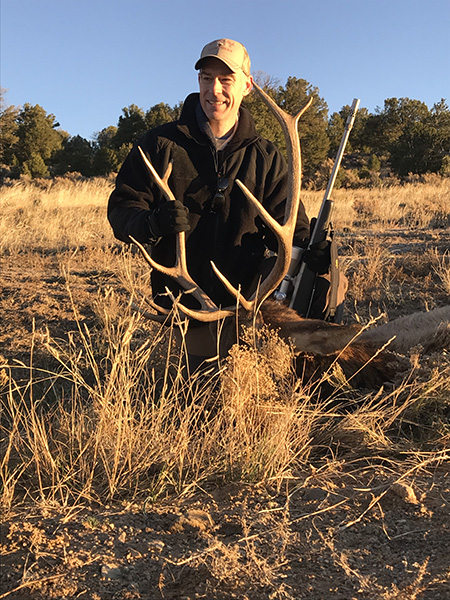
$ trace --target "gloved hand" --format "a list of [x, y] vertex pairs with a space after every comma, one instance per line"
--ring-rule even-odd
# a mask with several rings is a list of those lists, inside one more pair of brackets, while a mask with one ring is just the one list
[[[302, 259], [310, 270], [320, 275], [326, 274], [329, 270], [331, 263], [331, 255], [330, 250], [331, 242], [328, 240], [324, 240], [311, 245], [311, 247], [303, 252]], [[310, 227], [311, 235], [315, 225], [316, 219], [312, 219]]]
[[165, 202], [159, 207], [151, 212], [147, 218], [148, 227], [150, 231], [151, 237], [156, 238], [178, 233], [184, 231], [190, 231], [190, 226], [188, 220], [188, 209], [179, 200]]

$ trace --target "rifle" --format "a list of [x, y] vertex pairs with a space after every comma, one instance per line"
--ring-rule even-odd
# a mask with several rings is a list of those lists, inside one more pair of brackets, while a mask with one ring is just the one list
[[[276, 297], [277, 301], [286, 297], [286, 288], [293, 283], [294, 289], [290, 303], [290, 307], [294, 309], [300, 315], [307, 318], [309, 315], [316, 285], [316, 278], [317, 274], [311, 271], [303, 261], [297, 275], [292, 278], [291, 274], [297, 265], [301, 257], [301, 249], [294, 246], [293, 259], [296, 260], [296, 265], [291, 265], [287, 276], [281, 285]], [[330, 197], [340, 165], [348, 139], [349, 135], [354, 123], [360, 100], [354, 99], [345, 125], [344, 132], [333, 167], [322, 204], [308, 245], [308, 249], [314, 244], [327, 239], [330, 227], [332, 210], [334, 204]]]

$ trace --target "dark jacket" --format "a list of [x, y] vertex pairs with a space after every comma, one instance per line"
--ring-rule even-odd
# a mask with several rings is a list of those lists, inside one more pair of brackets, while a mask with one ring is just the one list
[[[217, 305], [228, 306], [234, 302], [212, 271], [210, 261], [214, 262], [224, 275], [247, 296], [254, 287], [260, 270], [266, 248], [277, 249], [273, 234], [263, 223], [236, 183], [239, 178], [275, 218], [282, 220], [287, 188], [287, 168], [283, 157], [275, 145], [259, 136], [256, 132], [253, 120], [248, 110], [241, 106], [238, 127], [234, 135], [222, 151], [218, 152], [197, 118], [199, 94], [191, 94], [185, 101], [179, 121], [162, 125], [148, 132], [137, 141], [118, 173], [115, 189], [109, 198], [108, 217], [117, 238], [128, 243], [130, 235], [142, 243], [150, 243], [150, 236], [146, 217], [165, 200], [147, 169], [137, 149], [138, 144], [147, 155], [161, 177], [172, 160], [173, 168], [169, 181], [169, 186], [177, 199], [182, 201], [189, 210], [190, 231], [186, 235], [187, 259], [190, 275]], [[171, 266], [174, 262], [174, 236], [166, 236], [152, 246], [152, 256], [157, 262]], [[302, 204], [299, 211], [295, 243], [309, 236], [309, 222]], [[166, 285], [177, 292], [176, 286], [159, 273], [152, 272], [153, 294], [163, 293]], [[222, 202], [214, 202], [219, 176], [227, 177], [229, 183]]]

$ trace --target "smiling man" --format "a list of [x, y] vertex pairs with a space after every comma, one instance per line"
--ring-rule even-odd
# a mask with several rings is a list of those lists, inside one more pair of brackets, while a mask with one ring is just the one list
[[[248, 110], [242, 106], [242, 101], [251, 91], [250, 59], [244, 45], [232, 40], [220, 39], [206, 45], [194, 67], [198, 70], [199, 92], [186, 97], [179, 121], [162, 125], [148, 132], [137, 141], [118, 173], [115, 189], [109, 200], [108, 217], [117, 238], [129, 244], [131, 236], [142, 243], [151, 245], [152, 256], [158, 263], [170, 266], [174, 265], [175, 233], [186, 231], [187, 264], [191, 276], [219, 307], [234, 305], [234, 300], [213, 272], [211, 266], [212, 260], [232, 284], [248, 297], [258, 284], [268, 250], [277, 251], [276, 241], [236, 183], [239, 178], [275, 218], [282, 220], [287, 192], [287, 169], [285, 161], [277, 147], [257, 134], [253, 120]], [[191, 327], [186, 338], [191, 367], [217, 352], [207, 326]], [[142, 148], [160, 175], [164, 174], [171, 161], [173, 166], [168, 183], [176, 199], [174, 203], [166, 200], [150, 175], [137, 149]], [[162, 306], [171, 306], [166, 291], [166, 286], [177, 295], [180, 291], [171, 279], [160, 273], [152, 271], [153, 298]], [[309, 234], [309, 222], [302, 203], [299, 210], [294, 244], [304, 246]], [[196, 307], [189, 295], [184, 295], [183, 304]]]
[[209, 44], [203, 49], [201, 57], [196, 63], [195, 68], [200, 70], [199, 76], [200, 102], [202, 108], [209, 121], [213, 134], [219, 138], [229, 135], [237, 123], [239, 110], [243, 98], [250, 93], [252, 86], [252, 78], [250, 74], [250, 61], [245, 47], [238, 43], [231, 40], [218, 40]]

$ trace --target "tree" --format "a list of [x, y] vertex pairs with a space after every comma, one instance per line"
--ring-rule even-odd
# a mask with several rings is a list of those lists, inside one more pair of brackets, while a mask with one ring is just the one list
[[427, 118], [429, 112], [426, 104], [420, 101], [407, 98], [390, 98], [385, 100], [383, 110], [377, 108], [374, 114], [369, 116], [366, 121], [364, 131], [364, 135], [365, 143], [375, 152], [380, 155], [385, 154], [389, 155], [392, 146], [400, 137], [406, 127], [410, 127], [414, 123], [420, 122]]
[[300, 137], [302, 145], [303, 171], [305, 178], [311, 177], [322, 162], [326, 160], [329, 147], [329, 140], [326, 132], [328, 120], [328, 108], [324, 100], [320, 97], [318, 88], [313, 87], [306, 80], [289, 77], [284, 89], [278, 89], [277, 102], [287, 113], [295, 114], [306, 104], [309, 98], [313, 97], [313, 103], [300, 119], [299, 126]]
[[123, 114], [119, 117], [117, 131], [114, 137], [114, 147], [118, 149], [125, 144], [131, 144], [147, 130], [144, 111], [133, 103], [131, 105], [122, 109]]
[[166, 103], [159, 103], [150, 108], [146, 113], [140, 108], [133, 104], [122, 109], [122, 114], [119, 118], [117, 127], [111, 126], [104, 129], [96, 134], [94, 156], [92, 166], [94, 175], [105, 175], [111, 172], [118, 171], [135, 141], [148, 130], [165, 123], [178, 119], [183, 105], [179, 104], [172, 108]]
[[439, 102], [434, 104], [430, 112], [430, 121], [436, 132], [433, 149], [437, 165], [438, 163], [437, 171], [441, 171], [445, 162], [450, 158], [450, 111], [448, 105], [443, 98]]
[[421, 121], [410, 123], [404, 127], [403, 132], [390, 148], [390, 160], [393, 170], [399, 175], [404, 176], [410, 173], [423, 174], [427, 172], [440, 172], [445, 157], [450, 154], [450, 113], [441, 106], [438, 109], [436, 104], [427, 117]]
[[85, 176], [92, 176], [92, 167], [94, 152], [92, 144], [84, 138], [78, 135], [71, 137], [64, 141], [63, 146], [54, 156], [55, 174], [61, 175], [68, 172], [77, 172]]
[[327, 134], [329, 139], [330, 146], [329, 147], [329, 156], [335, 156], [339, 148], [342, 137], [344, 132], [345, 124], [345, 120], [339, 112], [334, 112], [331, 116], [328, 122], [327, 130]]
[[[346, 147], [346, 153], [358, 151], [366, 151], [365, 134], [366, 123], [369, 116], [368, 110], [361, 106], [356, 113], [351, 132]], [[330, 138], [330, 148], [329, 155], [333, 157], [335, 156], [339, 147], [347, 120], [350, 114], [351, 109], [351, 105], [344, 105], [338, 113], [334, 113], [330, 119], [327, 131]], [[334, 120], [339, 119], [339, 126], [333, 129]]]
[[375, 115], [370, 115], [367, 120], [365, 130], [366, 141], [370, 148], [380, 156], [384, 155], [388, 160], [394, 173], [404, 176], [410, 173], [422, 174], [428, 172], [438, 172], [442, 165], [443, 160], [450, 150], [450, 115], [448, 107], [443, 99], [429, 110], [426, 104], [420, 101], [407, 98], [389, 98], [385, 102], [383, 111], [378, 109]]
[[114, 148], [115, 146], [114, 140], [117, 133], [118, 128], [115, 126], [109, 126], [98, 132], [94, 136], [94, 143], [96, 147], [101, 148]]
[[[320, 97], [318, 88], [312, 87], [306, 80], [289, 77], [284, 87], [261, 75], [257, 75], [256, 80], [260, 79], [263, 88], [287, 113], [296, 114], [307, 102], [312, 95], [313, 104], [304, 114], [299, 123], [299, 130], [302, 148], [302, 168], [305, 178], [312, 177], [320, 164], [326, 159], [329, 146], [329, 142], [327, 134], [327, 106], [324, 100]], [[250, 111], [254, 119], [258, 132], [264, 137], [271, 140], [284, 152], [286, 147], [285, 141], [279, 124], [256, 94], [252, 92], [250, 96], [246, 98], [245, 105]]]
[[17, 135], [18, 139], [13, 148], [15, 157], [22, 173], [37, 177], [48, 176], [50, 163], [53, 156], [62, 146], [64, 140], [68, 137], [67, 133], [58, 129], [59, 125], [55, 120], [54, 115], [48, 113], [39, 105], [31, 106], [27, 102], [17, 116]]
[[18, 126], [16, 121], [18, 113], [18, 108], [14, 106], [7, 106], [4, 98], [6, 90], [0, 88], [0, 129], [1, 133], [0, 140], [0, 164], [11, 167], [13, 154], [13, 149], [18, 140], [17, 131]]
[[28, 158], [21, 164], [20, 168], [21, 174], [26, 175], [32, 177], [49, 177], [49, 171], [48, 166], [45, 162], [41, 154], [37, 152], [31, 152]]
[[119, 162], [118, 151], [115, 146], [115, 138], [118, 128], [115, 126], [109, 126], [95, 134], [93, 149], [94, 153], [92, 163], [92, 174], [98, 176], [103, 176], [118, 170]]
[[145, 118], [145, 122], [147, 129], [151, 129], [160, 125], [177, 120], [179, 118], [181, 111], [181, 104], [177, 105], [172, 109], [168, 104], [163, 103], [159, 103], [150, 108], [146, 113]]
[[[258, 94], [253, 90], [250, 95], [244, 98], [244, 105], [250, 112], [254, 120], [257, 131], [262, 137], [270, 140], [280, 147], [284, 142], [284, 138], [279, 124], [272, 114], [260, 98]], [[254, 78], [255, 82], [271, 97], [275, 99], [276, 90], [279, 86], [279, 82], [262, 73], [257, 73]]]

